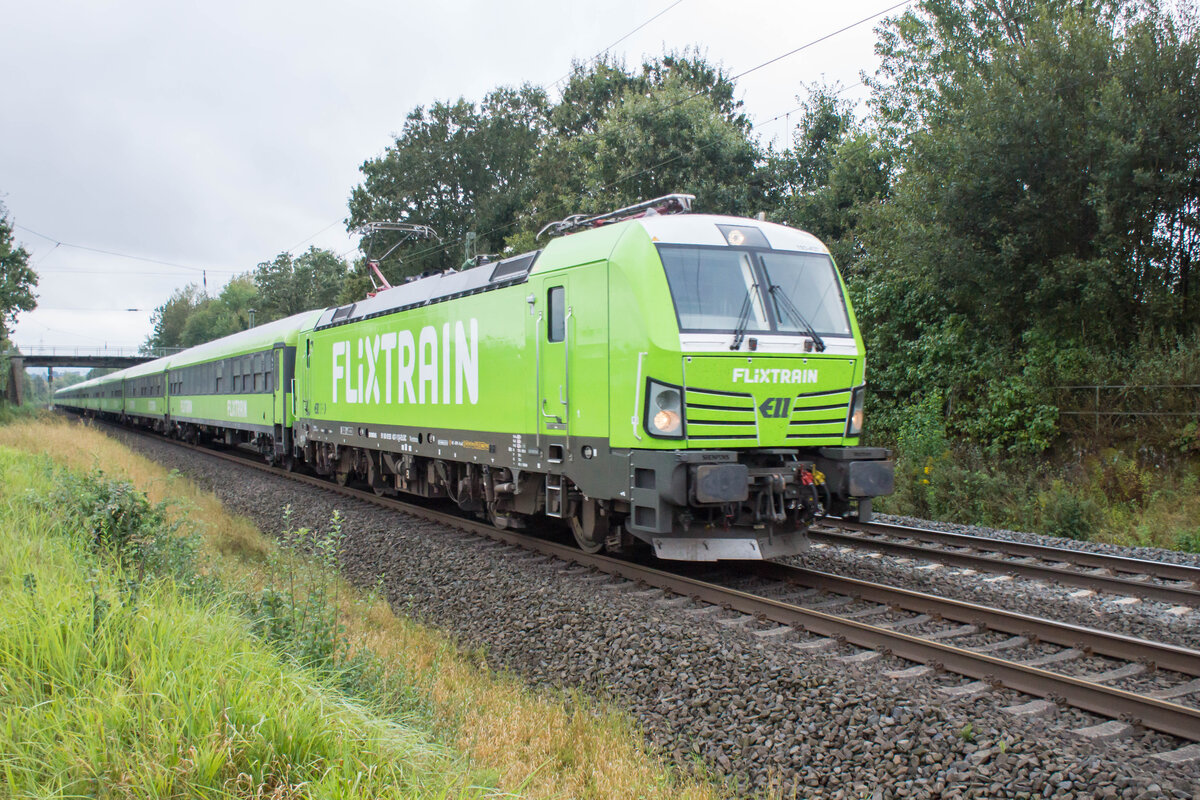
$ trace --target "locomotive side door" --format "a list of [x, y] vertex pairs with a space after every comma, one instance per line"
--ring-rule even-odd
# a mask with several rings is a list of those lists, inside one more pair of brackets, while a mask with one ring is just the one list
[[608, 404], [608, 261], [595, 261], [542, 277], [535, 292], [534, 305], [536, 326], [537, 378], [536, 416], [539, 447], [551, 464], [574, 460], [578, 436], [607, 436]]
[[[568, 377], [569, 327], [571, 313], [568, 280], [567, 274], [560, 273], [546, 277], [541, 283], [536, 305], [538, 312], [536, 319], [537, 385], [537, 428], [539, 436], [562, 437], [568, 435], [570, 399], [567, 382]], [[543, 443], [543, 450], [547, 452], [551, 461], [562, 461], [564, 455], [561, 443], [555, 451], [548, 451]]]

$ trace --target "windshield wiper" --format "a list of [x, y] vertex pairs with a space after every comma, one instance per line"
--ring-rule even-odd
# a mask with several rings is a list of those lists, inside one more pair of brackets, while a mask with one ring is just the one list
[[815, 349], [819, 352], [824, 352], [826, 348], [824, 341], [794, 304], [786, 293], [782, 291], [780, 285], [772, 284], [769, 290], [775, 301], [777, 309], [781, 308], [791, 316], [805, 333], [812, 339]]
[[743, 341], [750, 321], [752, 310], [752, 292], [757, 292], [757, 283], [754, 283], [747, 294], [739, 315], [738, 322], [733, 332], [734, 336], [730, 349], [735, 351], [740, 349]]

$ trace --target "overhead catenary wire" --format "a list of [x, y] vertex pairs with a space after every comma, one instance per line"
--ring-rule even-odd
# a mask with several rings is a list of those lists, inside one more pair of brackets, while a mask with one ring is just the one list
[[[902, 0], [879, 11], [862, 18], [731, 76], [729, 80], [734, 81], [856, 28], [903, 7], [910, 5], [916, 0]], [[601, 190], [608, 189], [674, 162], [687, 156], [701, 152], [706, 148], [693, 148], [632, 174], [622, 176], [597, 188]], [[415, 259], [432, 253], [445, 252], [464, 243], [466, 238], [463, 237], [408, 254], [408, 258]], [[703, 89], [656, 110], [648, 117], [651, 119], [681, 105], [706, 94], [707, 90]], [[477, 235], [483, 237], [506, 231], [519, 223], [522, 219], [518, 218]], [[799, 106], [765, 121], [751, 125], [751, 131], [804, 107]], [[861, 82], [839, 90], [839, 94], [862, 85]], [[352, 248], [341, 254], [343, 258], [357, 248]], [[632, 123], [625, 128], [633, 128]]]
[[[595, 55], [580, 65], [585, 67], [599, 60], [614, 47], [632, 36], [682, 3], [683, 0], [676, 1], [619, 38]], [[552, 83], [551, 86], [557, 86], [572, 75], [575, 71], [574, 67]]]
[[[89, 246], [70, 243], [38, 232], [23, 225], [14, 223], [13, 227], [19, 229], [55, 244], [56, 248], [60, 246], [122, 258], [173, 267], [196, 272], [203, 272], [208, 268], [190, 266], [168, 261], [98, 248]], [[210, 269], [207, 271], [218, 271]]]

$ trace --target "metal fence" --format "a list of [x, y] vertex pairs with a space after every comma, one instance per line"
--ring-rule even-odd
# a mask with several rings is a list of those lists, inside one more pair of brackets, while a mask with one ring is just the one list
[[1094, 428], [1098, 430], [1102, 420], [1115, 422], [1159, 419], [1164, 422], [1172, 420], [1200, 419], [1200, 384], [1103, 384], [1099, 385], [1069, 385], [1048, 387], [1064, 394], [1060, 405], [1060, 415], [1091, 419]]
[[130, 358], [146, 356], [155, 358], [180, 352], [186, 348], [178, 347], [143, 349], [139, 347], [121, 347], [111, 346], [96, 347], [39, 345], [25, 346], [14, 345], [3, 354], [10, 356], [50, 356], [73, 357], [103, 357]]

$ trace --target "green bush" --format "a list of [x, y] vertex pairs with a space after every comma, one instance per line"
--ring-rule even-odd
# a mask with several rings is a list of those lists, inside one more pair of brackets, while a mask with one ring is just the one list
[[97, 469], [82, 475], [64, 470], [50, 473], [51, 492], [40, 503], [56, 508], [74, 524], [94, 549], [112, 558], [140, 578], [170, 578], [183, 590], [207, 592], [213, 589], [212, 581], [202, 575], [199, 562], [201, 542], [198, 534], [181, 531], [180, 524], [170, 521], [168, 503], [151, 504], [146, 495], [128, 482], [108, 477], [103, 471]]
[[1177, 536], [1176, 545], [1178, 549], [1187, 552], [1196, 553], [1200, 553], [1200, 526], [1189, 530], [1180, 531]]
[[1038, 495], [1038, 506], [1042, 516], [1041, 531], [1049, 535], [1081, 541], [1089, 541], [1100, 526], [1103, 516], [1100, 506], [1088, 498], [1081, 498], [1061, 480], [1055, 480], [1049, 489]]

